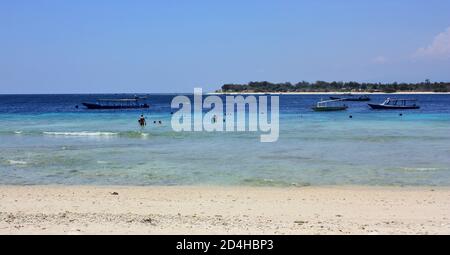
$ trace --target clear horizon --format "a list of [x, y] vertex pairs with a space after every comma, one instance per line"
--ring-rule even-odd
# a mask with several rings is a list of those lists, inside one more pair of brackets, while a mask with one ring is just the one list
[[201, 87], [206, 91], [214, 91], [226, 83], [245, 83], [252, 81], [291, 82], [323, 80], [327, 81], [394, 82], [450, 81], [450, 2], [441, 0], [424, 1], [412, 0], [366, 2], [349, 0], [345, 4], [334, 1], [228, 1], [224, 3], [205, 1], [178, 2], [174, 1], [135, 1], [131, 2], [111, 1], [88, 1], [66, 2], [53, 0], [39, 1], [25, 1], [1, 1], [0, 9], [0, 94], [147, 93], [192, 93], [194, 87]]

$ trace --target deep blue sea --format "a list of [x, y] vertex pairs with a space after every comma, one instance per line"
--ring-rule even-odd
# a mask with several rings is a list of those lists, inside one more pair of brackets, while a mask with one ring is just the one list
[[[0, 95], [0, 184], [61, 184], [140, 185], [235, 185], [242, 186], [367, 185], [429, 185], [450, 186], [450, 95], [394, 95], [398, 98], [416, 98], [421, 106], [420, 110], [390, 111], [370, 110], [366, 102], [347, 102], [350, 108], [343, 112], [313, 112], [310, 107], [322, 98], [326, 99], [330, 95], [280, 95], [280, 139], [274, 143], [261, 143], [259, 139], [260, 133], [248, 132], [175, 132], [170, 126], [171, 113], [170, 102], [175, 95], [150, 94], [148, 100], [151, 108], [143, 110], [87, 110], [80, 103], [98, 98], [111, 98], [132, 97], [133, 95], [108, 94], [104, 95]], [[147, 117], [148, 126], [142, 130], [138, 125], [137, 120], [141, 113]], [[381, 103], [385, 98], [393, 95], [371, 95], [372, 101]], [[161, 120], [162, 124], [152, 123]]]

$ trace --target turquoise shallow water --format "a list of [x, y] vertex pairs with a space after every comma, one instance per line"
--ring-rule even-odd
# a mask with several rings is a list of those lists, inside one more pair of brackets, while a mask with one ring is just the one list
[[[366, 103], [351, 103], [348, 112], [318, 113], [310, 111], [310, 106], [325, 95], [311, 96], [301, 95], [280, 97], [280, 137], [276, 143], [259, 143], [259, 133], [246, 132], [228, 133], [187, 132], [179, 133], [172, 131], [170, 124], [171, 113], [170, 104], [173, 95], [151, 95], [149, 100], [153, 107], [144, 111], [91, 111], [73, 106], [102, 95], [34, 95], [23, 96], [5, 95], [0, 97], [0, 184], [100, 184], [123, 185], [236, 185], [259, 186], [322, 185], [428, 185], [450, 186], [450, 95], [418, 95], [419, 102], [422, 106], [421, 110], [405, 111], [374, 111], [369, 109]], [[142, 131], [137, 125], [137, 118], [142, 112], [148, 117], [148, 126]], [[372, 102], [381, 102], [385, 96], [374, 94]], [[152, 122], [162, 120], [161, 126]]]

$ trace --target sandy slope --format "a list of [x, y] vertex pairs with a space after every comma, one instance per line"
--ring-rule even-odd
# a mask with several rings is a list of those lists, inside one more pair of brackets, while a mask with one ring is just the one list
[[450, 234], [450, 188], [336, 187], [274, 188], [214, 187], [128, 187], [66, 186], [0, 186], [0, 234], [169, 234], [368, 234]]

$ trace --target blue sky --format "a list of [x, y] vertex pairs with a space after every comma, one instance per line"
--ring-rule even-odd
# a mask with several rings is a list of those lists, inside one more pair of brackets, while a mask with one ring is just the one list
[[435, 81], [450, 81], [450, 0], [383, 0], [371, 1], [367, 0], [263, 1], [183, 1], [45, 0], [1, 0], [0, 5], [0, 93], [45, 93], [192, 92], [194, 87], [201, 87], [207, 91], [215, 90], [225, 83], [245, 83], [249, 81], [295, 82], [303, 80], [312, 81], [321, 80], [385, 82], [416, 82], [428, 79]]

